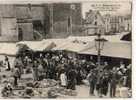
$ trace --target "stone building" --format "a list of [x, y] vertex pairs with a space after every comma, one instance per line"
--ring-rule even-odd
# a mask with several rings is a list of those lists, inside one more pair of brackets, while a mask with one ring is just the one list
[[[81, 33], [81, 29], [80, 31], [82, 23], [82, 19], [81, 4], [79, 3], [71, 3], [73, 4], [65, 3], [66, 4], [62, 3], [58, 4], [57, 3], [53, 5], [53, 35], [51, 36], [55, 37], [59, 35], [62, 35], [62, 37], [65, 37], [69, 35], [80, 35]], [[57, 35], [54, 35], [55, 34]]]
[[31, 40], [36, 40], [44, 38], [48, 38], [65, 37], [69, 35], [80, 35], [80, 30], [82, 22], [81, 8], [81, 4], [79, 3], [69, 4], [71, 3], [60, 3], [58, 4], [16, 4], [0, 5], [0, 41], [12, 41]]
[[109, 34], [110, 31], [111, 33], [111, 28], [110, 24], [111, 26], [110, 21], [111, 15], [109, 14], [107, 14], [103, 16], [105, 23], [105, 33], [108, 34]]
[[0, 41], [8, 41], [17, 40], [18, 31], [17, 24], [17, 20], [15, 14], [13, 5], [0, 5]]
[[121, 16], [111, 16], [110, 21], [110, 25], [111, 29], [110, 27], [111, 30], [109, 30], [113, 33], [117, 33], [121, 31], [123, 27], [122, 25], [123, 23], [123, 17]]
[[104, 17], [105, 25], [105, 30], [107, 34], [114, 33], [127, 32], [131, 31], [131, 26], [132, 28], [131, 23], [131, 16], [130, 15], [118, 16], [116, 14], [116, 16], [108, 14], [107, 14], [102, 17]]
[[125, 31], [131, 32], [132, 30], [132, 22], [131, 15], [128, 15], [124, 17], [124, 27]]
[[84, 21], [85, 33], [87, 33], [89, 35], [93, 35], [98, 33], [103, 34], [105, 34], [105, 25], [103, 17], [100, 13], [99, 11], [94, 11], [90, 10], [90, 11], [86, 13], [85, 22]]

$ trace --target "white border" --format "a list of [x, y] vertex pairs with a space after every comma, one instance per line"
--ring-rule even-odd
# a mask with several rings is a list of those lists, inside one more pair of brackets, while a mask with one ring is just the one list
[[133, 0], [132, 13], [132, 91], [133, 99], [136, 99], [136, 76], [135, 75], [136, 69], [135, 64], [136, 66], [136, 0]]
[[[136, 63], [136, 34], [135, 36], [136, 32], [136, 0], [133, 0], [133, 3], [132, 10], [133, 8], [132, 13], [132, 98], [130, 98], [128, 99], [136, 100], [136, 74], [135, 76], [136, 70], [136, 65], [135, 67]], [[63, 2], [67, 3], [80, 2], [96, 2], [100, 1], [117, 2], [119, 1], [124, 2], [132, 1], [132, 0], [0, 0], [0, 4], [20, 4], [18, 3], [25, 4], [31, 3], [34, 4], [49, 3], [58, 3], [62, 2], [63, 4]], [[106, 98], [98, 98], [100, 99], [94, 99], [96, 100], [105, 100]], [[86, 99], [82, 99], [83, 100], [91, 100], [89, 99], [93, 100], [94, 98], [88, 98]], [[126, 98], [120, 98], [118, 99], [113, 99], [116, 100], [123, 100]], [[108, 100], [114, 100], [111, 98], [107, 98]], [[67, 99], [70, 100], [74, 100], [75, 98], [71, 99]], [[77, 100], [79, 99], [81, 98], [77, 98]], [[22, 100], [24, 99], [19, 99]], [[38, 99], [33, 99], [36, 100]], [[9, 98], [8, 100], [10, 100]], [[42, 100], [41, 98], [40, 100]], [[45, 100], [44, 98], [43, 100]]]
[[15, 3], [19, 4], [17, 3], [29, 4], [27, 3], [35, 4], [48, 3], [68, 3], [81, 2], [101, 2], [102, 1], [111, 2], [115, 1], [113, 2], [128, 2], [133, 0], [0, 0], [0, 4], [17, 4]]

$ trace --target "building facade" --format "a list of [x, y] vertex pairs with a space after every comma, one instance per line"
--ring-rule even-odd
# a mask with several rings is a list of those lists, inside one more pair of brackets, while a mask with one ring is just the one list
[[70, 35], [74, 35], [79, 34], [80, 36], [81, 23], [82, 25], [81, 5], [80, 3], [76, 3], [72, 4], [68, 3], [62, 3], [58, 4], [16, 4], [0, 5], [0, 40], [3, 41], [12, 41], [31, 40], [35, 40], [45, 38], [49, 38], [64, 37]]
[[127, 31], [131, 32], [132, 30], [132, 22], [131, 17], [132, 16], [128, 15], [124, 17], [124, 30]]
[[16, 19], [13, 5], [0, 5], [0, 41], [11, 41], [9, 40], [13, 41], [11, 40], [17, 40], [17, 37], [18, 33], [17, 35], [18, 30], [17, 25], [17, 19]]
[[115, 16], [107, 14], [102, 17], [104, 17], [105, 25], [105, 30], [106, 34], [108, 34], [113, 33], [111, 34], [117, 33], [126, 32], [130, 32], [132, 28], [130, 27], [132, 27], [131, 22], [131, 16], [130, 15], [122, 16]]
[[103, 34], [105, 33], [105, 27], [104, 29], [105, 25], [104, 20], [102, 16], [99, 11], [94, 11], [90, 10], [90, 11], [86, 13], [85, 22], [84, 24], [85, 32], [87, 35], [93, 35], [98, 33]]
[[[80, 35], [81, 33], [80, 29], [81, 29], [82, 22], [82, 18], [81, 5], [80, 3], [74, 3], [70, 4], [68, 3], [62, 4], [64, 3], [60, 4], [57, 4], [57, 3], [53, 5], [53, 36], [58, 36], [59, 34], [63, 36], [61, 37], [65, 37], [69, 35]], [[57, 35], [54, 35], [55, 34]]]

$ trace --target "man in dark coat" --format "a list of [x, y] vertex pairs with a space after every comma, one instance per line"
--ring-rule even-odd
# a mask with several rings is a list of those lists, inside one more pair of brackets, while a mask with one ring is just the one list
[[117, 82], [118, 81], [117, 78], [118, 78], [116, 68], [113, 68], [113, 69], [110, 75], [110, 97], [115, 97], [116, 92], [116, 88]]
[[127, 88], [128, 86], [131, 90], [132, 86], [131, 88], [132, 80], [132, 76], [131, 78], [132, 74], [132, 68], [131, 70], [132, 65], [130, 63], [127, 67], [126, 76], [127, 74]]
[[102, 84], [103, 72], [101, 69], [100, 71], [98, 71], [97, 75], [97, 79], [96, 88], [97, 92], [100, 97], [102, 96], [102, 86], [103, 88]]
[[108, 91], [109, 79], [109, 74], [106, 72], [105, 72], [102, 79], [102, 94], [106, 96]]
[[23, 73], [23, 66], [24, 66], [20, 56], [17, 56], [14, 62], [14, 66], [17, 66], [19, 70], [20, 74], [19, 79], [21, 78], [21, 74]]
[[88, 78], [90, 86], [90, 95], [94, 95], [94, 91], [97, 80], [96, 73], [95, 71], [90, 71], [89, 76], [88, 74]]
[[19, 70], [17, 66], [16, 65], [13, 71], [14, 82], [14, 86], [17, 86], [18, 84], [18, 79], [20, 75], [20, 74]]
[[47, 71], [48, 65], [48, 61], [45, 57], [42, 61], [43, 70], [44, 76], [44, 78], [47, 78]]
[[33, 66], [33, 75], [34, 81], [37, 81], [38, 79], [38, 62], [39, 61], [35, 60]]
[[76, 81], [76, 72], [74, 67], [73, 69], [73, 65], [71, 69], [70, 67], [70, 71], [69, 69], [67, 76], [68, 80], [68, 85], [67, 89], [70, 89], [75, 90], [76, 88], [75, 89]]
[[80, 85], [82, 82], [83, 76], [82, 78], [83, 75], [83, 71], [82, 73], [81, 67], [77, 67], [76, 70], [77, 68], [77, 75], [76, 79], [77, 81], [77, 85]]
[[7, 69], [5, 70], [10, 71], [10, 69], [11, 69], [9, 60], [7, 56], [5, 56], [5, 64], [7, 67]]
[[49, 70], [48, 68], [49, 74], [49, 78], [52, 79], [56, 79], [56, 72], [55, 67], [56, 67], [54, 63], [55, 62], [51, 60], [51, 62], [49, 62]]

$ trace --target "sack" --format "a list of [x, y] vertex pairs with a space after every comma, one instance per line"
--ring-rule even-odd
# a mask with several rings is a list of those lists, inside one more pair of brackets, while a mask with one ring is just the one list
[[120, 97], [127, 98], [129, 97], [128, 92], [128, 88], [126, 87], [122, 87], [118, 90], [120, 90]]

